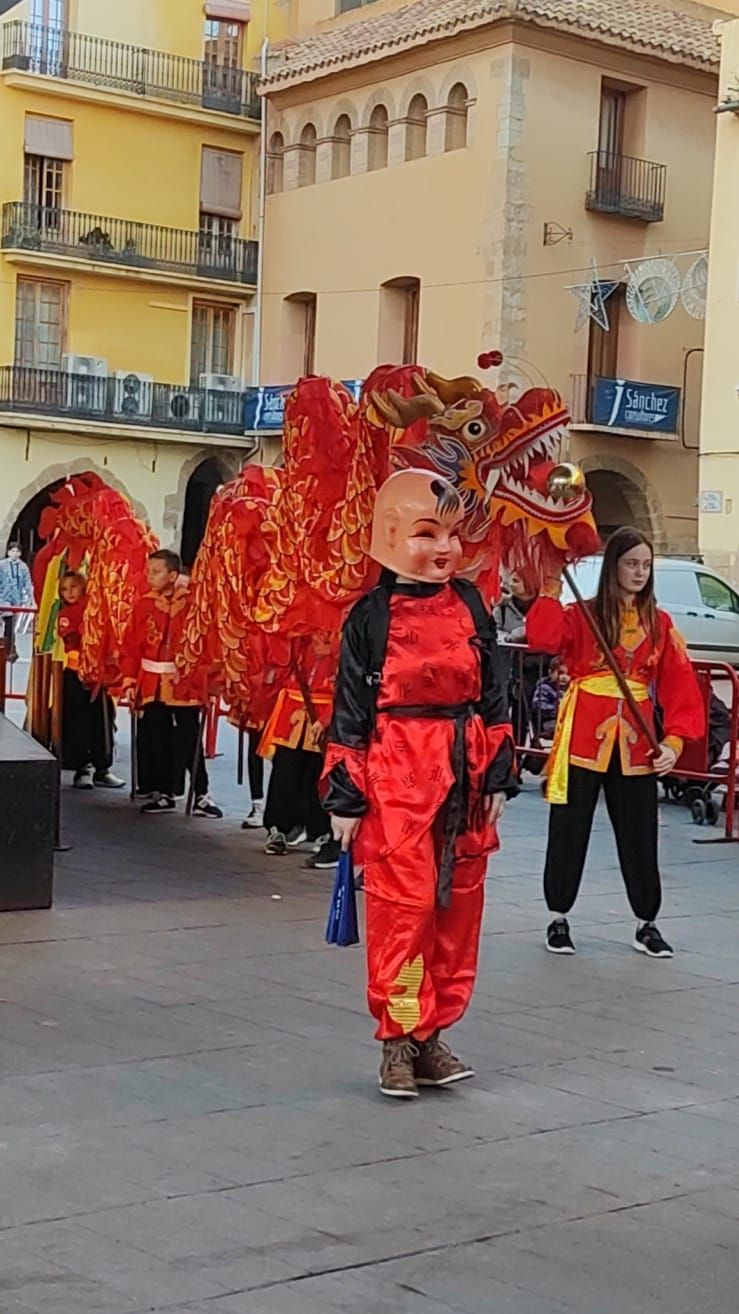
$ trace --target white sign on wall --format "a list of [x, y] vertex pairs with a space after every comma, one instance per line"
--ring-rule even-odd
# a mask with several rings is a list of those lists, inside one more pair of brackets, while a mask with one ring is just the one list
[[720, 514], [723, 510], [723, 493], [719, 491], [707, 490], [703, 490], [700, 494], [699, 504], [701, 513], [706, 514]]

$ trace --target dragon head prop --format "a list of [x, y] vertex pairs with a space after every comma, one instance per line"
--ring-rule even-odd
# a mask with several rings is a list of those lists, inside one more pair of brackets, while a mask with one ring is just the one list
[[[560, 393], [546, 387], [531, 387], [518, 397], [512, 384], [490, 390], [471, 377], [449, 379], [415, 367], [385, 367], [378, 368], [366, 382], [363, 400], [368, 425], [391, 429], [390, 459], [395, 468], [423, 466], [447, 478], [462, 496], [466, 512], [463, 530], [466, 569], [472, 574], [487, 568], [493, 556], [512, 569], [525, 565], [541, 576], [553, 559], [574, 560], [595, 550], [600, 542], [592, 515], [592, 498], [584, 481], [572, 481], [564, 498], [561, 481], [552, 478], [561, 460], [560, 449], [571, 419]], [[501, 353], [491, 353], [478, 361], [482, 367], [501, 364]]]

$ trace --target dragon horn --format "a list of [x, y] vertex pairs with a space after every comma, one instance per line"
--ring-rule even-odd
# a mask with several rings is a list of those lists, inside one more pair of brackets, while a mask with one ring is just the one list
[[434, 393], [426, 390], [411, 397], [403, 397], [391, 388], [383, 393], [371, 392], [372, 403], [385, 421], [398, 428], [407, 428], [422, 418], [431, 418], [444, 412], [444, 405]]
[[450, 380], [427, 370], [426, 379], [446, 407], [452, 405], [461, 400], [466, 399], [477, 394], [482, 390], [479, 382], [470, 377], [461, 377]]

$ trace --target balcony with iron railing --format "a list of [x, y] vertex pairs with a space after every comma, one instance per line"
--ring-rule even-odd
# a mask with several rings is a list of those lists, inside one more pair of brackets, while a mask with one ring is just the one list
[[121, 371], [102, 377], [91, 374], [78, 374], [56, 369], [38, 369], [19, 366], [1, 366], [0, 371], [0, 413], [13, 413], [96, 423], [210, 434], [244, 436], [244, 391], [210, 390], [193, 386], [155, 382], [145, 376]]
[[260, 102], [257, 93], [257, 75], [245, 70], [117, 42], [105, 38], [14, 20], [3, 26], [2, 68], [42, 75], [105, 89], [115, 90], [220, 112], [258, 121], [261, 115]]
[[590, 154], [590, 179], [586, 199], [587, 210], [648, 222], [661, 222], [664, 216], [667, 170], [665, 165], [645, 160], [604, 151], [595, 151]]
[[142, 271], [162, 271], [189, 277], [255, 286], [257, 281], [258, 243], [223, 233], [172, 228], [22, 202], [8, 202], [3, 206], [0, 245], [3, 249], [26, 253], [41, 253]]

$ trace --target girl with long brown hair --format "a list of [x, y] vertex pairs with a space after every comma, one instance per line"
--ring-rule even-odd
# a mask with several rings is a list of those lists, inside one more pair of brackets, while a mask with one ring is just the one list
[[552, 577], [527, 616], [527, 640], [533, 649], [562, 655], [572, 679], [559, 710], [555, 738], [548, 765], [547, 797], [551, 807], [543, 889], [551, 917], [546, 936], [546, 949], [555, 954], [575, 953], [567, 917], [577, 897], [584, 867], [596, 803], [603, 787], [627, 894], [637, 922], [633, 947], [652, 958], [672, 957], [673, 951], [654, 923], [662, 901], [657, 851], [657, 778], [673, 771], [686, 740], [701, 738], [705, 728], [705, 707], [684, 643], [668, 614], [656, 606], [652, 545], [640, 531], [626, 526], [613, 534], [606, 545], [596, 598], [584, 605], [590, 609], [648, 726], [655, 726], [655, 703], [661, 708], [664, 730], [657, 755], [631, 711], [579, 604], [560, 605], [561, 577]]

